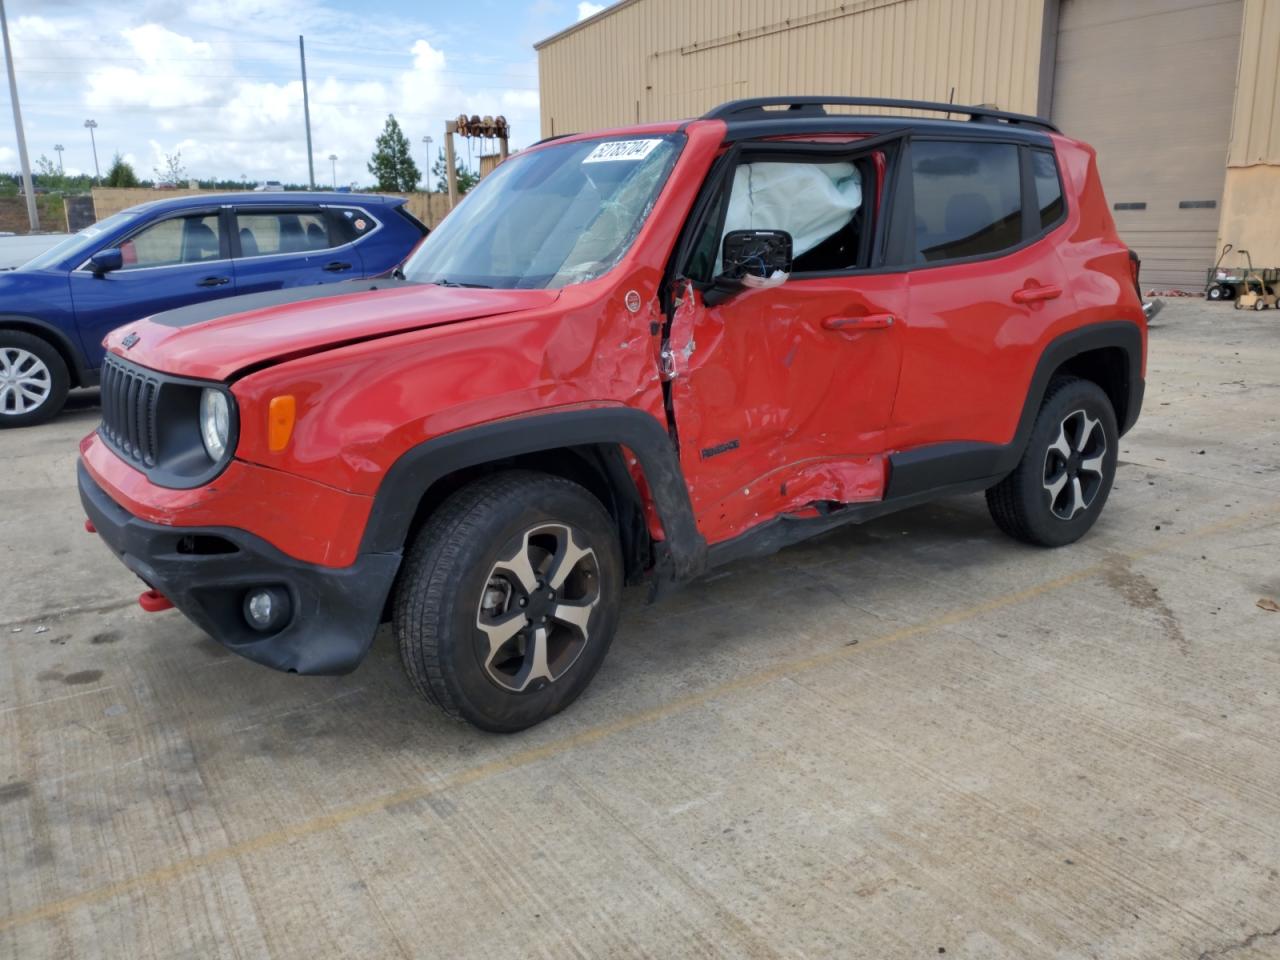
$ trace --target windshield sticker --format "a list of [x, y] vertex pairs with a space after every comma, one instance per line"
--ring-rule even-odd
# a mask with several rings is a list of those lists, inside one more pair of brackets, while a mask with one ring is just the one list
[[663, 141], [659, 139], [612, 141], [599, 143], [582, 161], [583, 164], [604, 162], [625, 161], [636, 161], [644, 159]]

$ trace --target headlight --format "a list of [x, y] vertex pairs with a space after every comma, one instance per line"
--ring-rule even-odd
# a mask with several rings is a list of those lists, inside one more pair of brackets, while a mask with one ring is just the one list
[[205, 388], [202, 393], [200, 403], [200, 423], [202, 440], [207, 453], [215, 463], [220, 462], [226, 454], [230, 431], [230, 416], [229, 405], [225, 394], [218, 390]]

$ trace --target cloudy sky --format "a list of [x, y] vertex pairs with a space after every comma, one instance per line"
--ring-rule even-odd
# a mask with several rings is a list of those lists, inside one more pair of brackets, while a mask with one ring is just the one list
[[[460, 2], [384, 0], [134, 0], [126, 3], [83, 0], [5, 0], [31, 163], [42, 154], [56, 161], [55, 143], [64, 145], [63, 162], [68, 173], [94, 171], [86, 118], [95, 118], [99, 161], [104, 171], [116, 151], [130, 161], [141, 176], [151, 177], [165, 154], [179, 152], [190, 176], [306, 183], [307, 169], [297, 37], [305, 36], [317, 183], [331, 181], [330, 154], [337, 154], [337, 182], [369, 183], [366, 162], [387, 114], [394, 113], [410, 138], [419, 167], [424, 167], [426, 134], [440, 148], [445, 120], [461, 113], [505, 115], [512, 126], [512, 145], [517, 148], [538, 139], [537, 61], [531, 44], [601, 9], [604, 4], [566, 0], [464, 0]], [[4, 115], [0, 119], [0, 170], [16, 170], [18, 163], [7, 87], [3, 87]]]

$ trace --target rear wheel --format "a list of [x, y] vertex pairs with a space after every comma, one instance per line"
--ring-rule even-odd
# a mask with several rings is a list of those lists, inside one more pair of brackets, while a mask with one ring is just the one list
[[616, 628], [622, 581], [621, 553], [613, 521], [598, 500], [582, 486], [553, 475], [514, 470], [484, 478], [460, 490], [439, 507], [414, 540], [397, 585], [393, 619], [404, 665], [418, 692], [450, 715], [491, 731], [510, 732], [530, 727], [567, 707], [587, 686], [606, 654]]
[[70, 379], [66, 364], [56, 349], [45, 340], [22, 331], [0, 330], [0, 427], [18, 427], [34, 425], [51, 419], [63, 406], [70, 384]]
[[1112, 485], [1117, 462], [1118, 432], [1114, 410], [1105, 392], [1094, 382], [1068, 377], [1054, 379], [1041, 406], [1021, 461], [1012, 473], [986, 493], [988, 506], [995, 523], [1007, 534], [1028, 543], [1047, 546], [1061, 546], [1078, 540], [1091, 528], [1103, 508]]

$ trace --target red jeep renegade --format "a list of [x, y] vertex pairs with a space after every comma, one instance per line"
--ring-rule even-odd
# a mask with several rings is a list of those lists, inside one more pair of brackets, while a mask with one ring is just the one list
[[[391, 620], [407, 672], [420, 693], [452, 715], [496, 732], [527, 728], [571, 704], [601, 665], [617, 625], [623, 584], [691, 579], [718, 565], [946, 495], [983, 491], [998, 527], [1026, 542], [1056, 547], [1080, 539], [1101, 513], [1116, 471], [1118, 439], [1137, 419], [1144, 390], [1146, 324], [1134, 256], [1116, 236], [1091, 149], [1034, 117], [924, 102], [802, 96], [731, 102], [696, 120], [556, 138], [516, 154], [478, 185], [393, 277], [257, 294], [162, 314], [111, 333], [102, 379], [102, 425], [82, 442], [78, 484], [91, 527], [148, 586], [147, 606], [174, 606], [228, 648], [277, 669], [310, 674], [348, 672], [362, 660], [381, 621]], [[854, 113], [869, 106], [913, 110], [912, 116]], [[960, 114], [968, 120], [921, 119], [921, 112]]]

